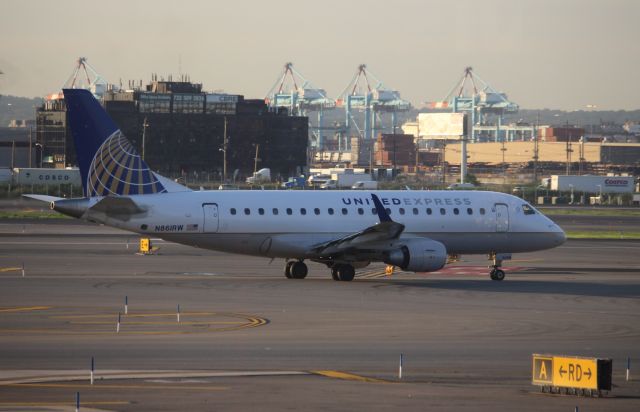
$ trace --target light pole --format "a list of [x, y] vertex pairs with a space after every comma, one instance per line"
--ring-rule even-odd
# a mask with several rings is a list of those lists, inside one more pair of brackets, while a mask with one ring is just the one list
[[147, 119], [147, 117], [145, 117], [143, 121], [143, 125], [142, 144], [142, 159], [144, 162], [145, 158], [146, 138], [146, 131], [149, 126]]
[[224, 116], [224, 126], [223, 143], [223, 147], [218, 149], [223, 152], [223, 183], [227, 183], [227, 151], [228, 147], [227, 126], [227, 118], [228, 117]]
[[569, 185], [570, 189], [570, 204], [573, 204], [574, 202], [574, 185], [572, 184]]
[[44, 144], [37, 142], [36, 141], [35, 146], [40, 148], [40, 168], [44, 167], [43, 166], [44, 147]]
[[[589, 104], [585, 106], [587, 107], [585, 108], [589, 109], [590, 113], [593, 114], [594, 109], [598, 108], [596, 107], [598, 106], [593, 104]], [[590, 118], [590, 135], [593, 136], [593, 119], [591, 115]]]

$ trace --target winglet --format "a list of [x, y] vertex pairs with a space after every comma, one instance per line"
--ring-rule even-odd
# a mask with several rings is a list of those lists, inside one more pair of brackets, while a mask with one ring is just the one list
[[371, 194], [380, 222], [392, 222], [392, 220], [384, 207], [379, 199], [376, 194]]

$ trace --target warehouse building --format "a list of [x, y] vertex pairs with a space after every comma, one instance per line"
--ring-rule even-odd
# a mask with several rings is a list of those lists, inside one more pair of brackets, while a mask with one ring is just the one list
[[[549, 162], [564, 163], [568, 161], [573, 162], [578, 162], [615, 165], [623, 165], [636, 166], [640, 165], [640, 144], [624, 143], [539, 142], [537, 146], [538, 158], [539, 162]], [[467, 155], [469, 163], [499, 164], [503, 163], [525, 163], [534, 161], [536, 146], [535, 142], [483, 143], [467, 144]], [[460, 164], [460, 144], [448, 144], [445, 150], [445, 160], [450, 164]]]

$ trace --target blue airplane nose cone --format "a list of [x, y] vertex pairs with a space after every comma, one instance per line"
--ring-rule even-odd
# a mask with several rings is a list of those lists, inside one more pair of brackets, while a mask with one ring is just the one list
[[558, 228], [559, 230], [556, 232], [554, 232], [554, 239], [556, 243], [558, 246], [563, 244], [566, 240], [566, 234], [562, 229]]

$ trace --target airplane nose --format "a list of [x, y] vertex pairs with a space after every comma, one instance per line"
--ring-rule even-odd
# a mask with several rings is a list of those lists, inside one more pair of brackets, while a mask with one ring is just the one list
[[554, 232], [554, 239], [557, 245], [558, 246], [563, 244], [566, 240], [566, 234], [562, 229], [558, 227], [558, 231]]

